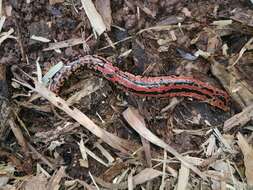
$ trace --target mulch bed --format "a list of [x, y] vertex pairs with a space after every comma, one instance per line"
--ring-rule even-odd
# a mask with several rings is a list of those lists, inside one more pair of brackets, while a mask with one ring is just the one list
[[[71, 1], [58, 0], [22, 1], [12, 0], [8, 1], [2, 0], [0, 4], [0, 144], [0, 189], [150, 189], [244, 189], [251, 188], [253, 184], [253, 151], [251, 145], [253, 141], [252, 128], [253, 108], [253, 8], [252, 1], [243, 0], [197, 1], [169, 0], [83, 0]], [[81, 64], [80, 60], [87, 60], [87, 55], [91, 55], [89, 61], [96, 65], [90, 69], [83, 67], [76, 69], [68, 69], [72, 63]], [[156, 79], [161, 76], [176, 76], [175, 82], [170, 82], [168, 78]], [[217, 95], [209, 87], [223, 92], [229, 96]], [[57, 84], [59, 88], [57, 92], [51, 87]], [[170, 88], [165, 93], [164, 88]], [[127, 86], [129, 80], [132, 85]], [[162, 93], [167, 95], [161, 98]]]

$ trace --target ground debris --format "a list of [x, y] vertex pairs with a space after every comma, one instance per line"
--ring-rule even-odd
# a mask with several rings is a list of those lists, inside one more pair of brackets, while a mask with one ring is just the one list
[[[89, 189], [156, 189], [165, 190], [202, 189], [249, 189], [253, 186], [252, 171], [252, 155], [253, 131], [252, 127], [253, 93], [253, 33], [252, 2], [244, 0], [209, 0], [188, 1], [178, 0], [78, 0], [4, 1], [0, 0], [0, 189]], [[166, 81], [159, 76], [176, 76], [177, 82]], [[60, 88], [58, 92], [49, 91], [56, 82]], [[79, 61], [87, 55], [93, 55], [85, 62]]]

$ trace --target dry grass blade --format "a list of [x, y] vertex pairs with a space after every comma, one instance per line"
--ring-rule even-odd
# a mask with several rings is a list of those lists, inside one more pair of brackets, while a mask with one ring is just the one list
[[191, 169], [202, 178], [205, 179], [206, 179], [206, 177], [199, 169], [187, 162], [183, 156], [179, 154], [176, 150], [167, 144], [156, 136], [150, 131], [146, 128], [144, 120], [142, 116], [140, 116], [140, 115], [136, 109], [129, 107], [128, 109], [123, 112], [123, 116], [133, 129], [137, 131], [139, 134], [140, 135], [152, 143], [160, 147], [165, 149], [173, 155], [179, 160], [187, 167]]
[[128, 174], [130, 170], [129, 166], [127, 169], [120, 173], [122, 174], [118, 175], [115, 179], [115, 184], [119, 184], [123, 182], [125, 178], [126, 179], [127, 178], [127, 174]]
[[83, 7], [90, 22], [93, 28], [99, 36], [104, 32], [106, 31], [106, 27], [101, 16], [100, 15], [97, 11], [92, 1], [90, 0], [81, 0], [82, 4]]
[[250, 146], [246, 140], [241, 134], [242, 133], [238, 133], [237, 136], [238, 140], [238, 144], [241, 149], [244, 156], [244, 160], [245, 170], [246, 168], [245, 173], [247, 180], [248, 185], [253, 185], [253, 150], [251, 146]]
[[179, 171], [179, 175], [178, 179], [177, 190], [186, 190], [187, 188], [187, 186], [189, 178], [189, 168], [185, 167], [182, 163], [181, 166], [181, 167]]
[[164, 155], [163, 168], [163, 172], [161, 186], [160, 184], [159, 190], [163, 190], [165, 188], [165, 184], [166, 170], [166, 164], [167, 156], [167, 152], [168, 151], [164, 150]]
[[101, 190], [100, 189], [97, 184], [93, 176], [90, 172], [89, 170], [89, 175], [91, 178], [93, 183], [94, 183], [97, 190]]
[[130, 174], [128, 176], [128, 188], [129, 190], [133, 190], [134, 188], [133, 175], [133, 170], [131, 170]]
[[6, 18], [5, 16], [0, 16], [0, 33], [1, 31], [3, 26]]
[[115, 160], [112, 156], [101, 144], [97, 143], [96, 144], [95, 146], [100, 150], [100, 151], [107, 160], [108, 160], [109, 164], [112, 164]]
[[8, 32], [0, 33], [0, 44], [1, 46], [2, 42], [9, 38], [15, 38], [10, 35], [14, 32], [14, 30], [12, 27]]
[[83, 38], [72, 38], [74, 39], [70, 39], [63, 41], [53, 43], [49, 43], [49, 47], [48, 48], [44, 48], [43, 51], [56, 50], [62, 48], [64, 48], [78, 45], [84, 43], [84, 42]]
[[[86, 153], [94, 159], [98, 161], [100, 163], [106, 167], [109, 167], [109, 164], [106, 163], [94, 153], [86, 147], [85, 146], [83, 142], [80, 142], [79, 146], [81, 151], [82, 153], [83, 151], [82, 155], [83, 155]], [[87, 155], [86, 157], [84, 156], [82, 157], [87, 160]]]
[[50, 42], [51, 40], [41, 36], [32, 35], [31, 38], [33, 40], [41, 42], [46, 43]]
[[104, 50], [108, 48], [112, 47], [112, 45], [114, 46], [121, 43], [131, 39], [134, 37], [131, 36], [129, 37], [127, 37], [123, 39], [113, 43], [113, 44], [111, 44], [107, 46], [103, 47], [97, 50], [100, 50], [98, 51]]

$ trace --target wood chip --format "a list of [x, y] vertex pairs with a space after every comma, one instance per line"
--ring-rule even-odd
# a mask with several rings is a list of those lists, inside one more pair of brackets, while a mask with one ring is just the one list
[[106, 31], [106, 27], [101, 16], [97, 11], [92, 1], [90, 0], [81, 0], [82, 4], [83, 7], [90, 22], [93, 28], [99, 36]]
[[78, 142], [80, 152], [81, 152], [82, 159], [79, 160], [80, 164], [80, 166], [87, 168], [89, 167], [88, 160], [87, 152], [86, 151], [86, 147], [84, 146], [84, 142], [82, 137], [79, 143]]
[[189, 168], [185, 167], [182, 163], [181, 166], [181, 167], [179, 171], [178, 181], [177, 186], [177, 190], [186, 190], [187, 188], [187, 186], [189, 178], [189, 172], [190, 174]]
[[64, 41], [52, 43], [49, 43], [49, 47], [48, 48], [44, 48], [43, 51], [55, 50], [57, 49], [69, 47], [78, 45], [83, 43], [84, 42], [82, 38], [72, 38], [74, 39], [69, 39]]
[[250, 146], [246, 140], [242, 135], [243, 134], [239, 133], [237, 135], [238, 140], [238, 144], [242, 151], [244, 158], [245, 172], [245, 173], [247, 180], [248, 185], [253, 185], [253, 150], [251, 146]]
[[111, 29], [112, 19], [111, 11], [112, 13], [111, 8], [111, 4], [110, 0], [96, 0], [95, 3], [96, 7], [102, 18], [105, 24], [108, 31], [112, 30]]
[[218, 26], [224, 26], [232, 24], [232, 20], [218, 20], [220, 21], [215, 21], [211, 24]]
[[212, 61], [211, 68], [212, 74], [217, 78], [218, 78], [221, 83], [223, 86], [229, 93], [234, 101], [242, 108], [252, 105], [253, 99], [253, 88], [246, 82], [248, 81], [243, 80], [241, 76], [238, 72], [236, 68], [237, 67], [232, 66], [228, 68], [223, 65], [223, 64], [216, 61], [215, 59], [211, 58], [211, 63]]
[[61, 187], [60, 183], [61, 179], [65, 177], [66, 176], [65, 171], [65, 167], [61, 166], [54, 174], [51, 178], [47, 185], [47, 189], [57, 190], [60, 189], [60, 185]]
[[41, 36], [32, 35], [30, 38], [33, 40], [39, 41], [45, 43], [47, 43], [51, 41], [51, 40]]
[[253, 104], [247, 107], [241, 112], [235, 115], [229, 119], [225, 121], [223, 128], [226, 132], [231, 130], [232, 129], [236, 127], [238, 127], [236, 128], [240, 127], [244, 126], [247, 123], [252, 119], [253, 119]]
[[40, 175], [32, 176], [28, 178], [23, 182], [21, 187], [20, 188], [20, 189], [29, 190], [43, 190], [47, 189], [47, 179], [44, 175], [40, 174], [38, 174]]
[[20, 128], [14, 121], [10, 119], [9, 122], [9, 124], [14, 135], [17, 140], [18, 144], [22, 147], [23, 152], [27, 154], [29, 151], [28, 152], [27, 140], [25, 139], [21, 129]]
[[[156, 178], [162, 175], [162, 172], [159, 171], [151, 168], [146, 168], [137, 174], [133, 176], [133, 184], [135, 188], [138, 185], [143, 184]], [[99, 178], [95, 177], [94, 177], [97, 183], [104, 187], [108, 188], [109, 189], [127, 189], [128, 187], [128, 181], [123, 182], [119, 184], [114, 184], [108, 183]]]

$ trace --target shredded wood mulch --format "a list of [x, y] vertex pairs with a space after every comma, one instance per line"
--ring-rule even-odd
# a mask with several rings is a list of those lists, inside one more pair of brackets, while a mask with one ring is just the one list
[[[251, 189], [253, 185], [253, 122], [253, 3], [249, 0], [192, 1], [174, 0], [70, 0], [10, 1], [0, 0], [0, 189], [8, 190], [17, 189], [27, 190], [52, 189], [147, 189], [180, 189]], [[88, 63], [77, 61], [88, 55], [92, 55], [92, 59], [84, 59]], [[174, 80], [162, 76], [177, 76]], [[52, 86], [57, 86], [57, 92], [52, 90]], [[91, 66], [89, 61], [98, 60]]]

